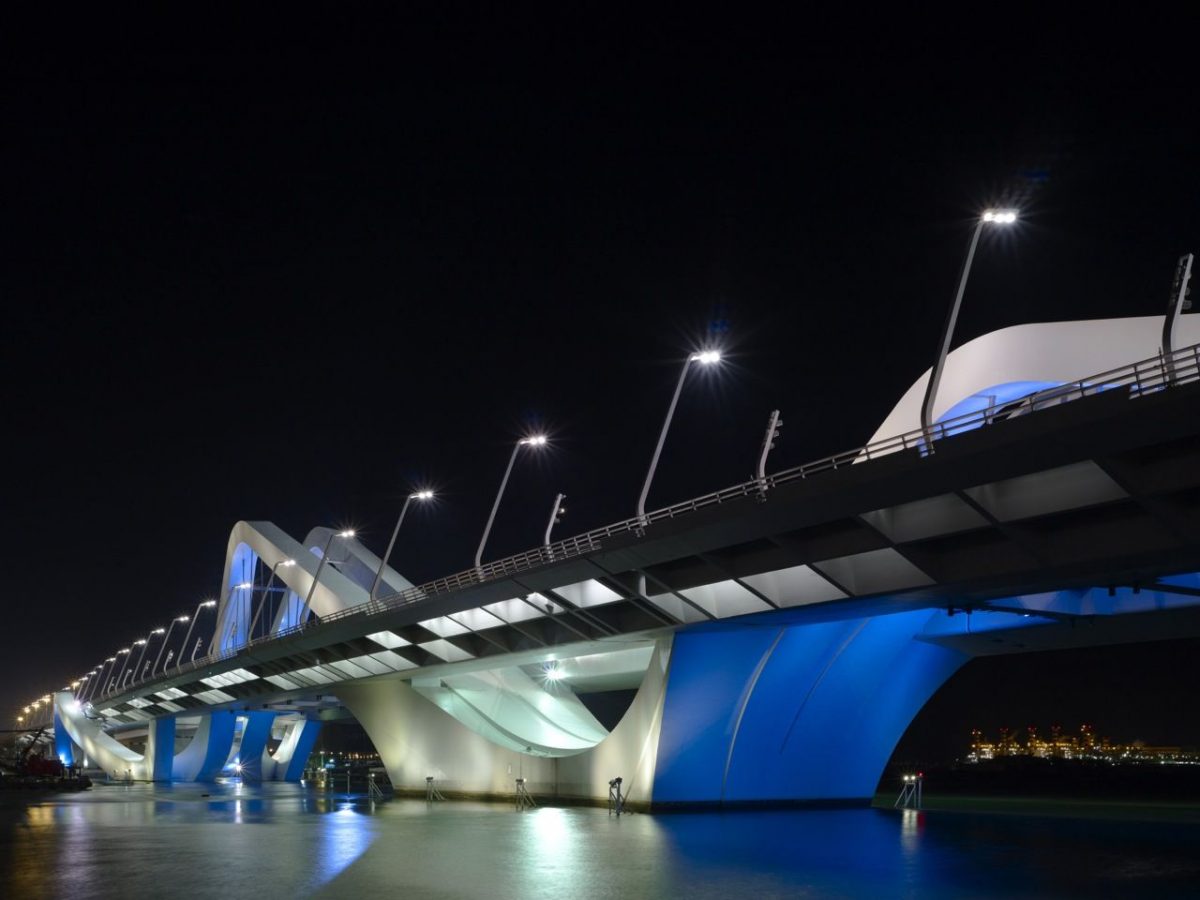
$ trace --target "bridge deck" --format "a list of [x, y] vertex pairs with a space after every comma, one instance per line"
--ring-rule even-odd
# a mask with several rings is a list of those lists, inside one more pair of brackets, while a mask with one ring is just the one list
[[1200, 395], [1196, 348], [1188, 348], [1170, 371], [1162, 367], [1113, 388], [1111, 372], [1047, 400], [1034, 412], [964, 431], [961, 423], [942, 423], [931, 454], [927, 434], [902, 436], [871, 452], [864, 449], [701, 498], [426, 585], [256, 642], [224, 658], [204, 660], [95, 702], [126, 721], [182, 711], [263, 702], [264, 697], [295, 695], [350, 679], [403, 672], [404, 677], [543, 656], [548, 648], [594, 653], [612, 640], [647, 639], [657, 630], [783, 608], [825, 617], [943, 605], [965, 606], [1024, 592], [1149, 581], [1168, 573], [1200, 570]]

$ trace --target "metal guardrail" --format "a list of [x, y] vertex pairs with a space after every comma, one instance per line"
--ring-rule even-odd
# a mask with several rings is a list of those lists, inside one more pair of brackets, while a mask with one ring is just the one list
[[[923, 455], [934, 455], [938, 441], [970, 430], [1109, 391], [1127, 389], [1130, 399], [1200, 380], [1200, 343], [1073, 382], [1031, 393], [999, 407], [991, 407], [942, 421], [926, 429], [916, 429], [827, 457], [653, 511], [448, 576], [281, 630], [273, 635], [253, 639], [233, 651], [207, 656], [176, 668], [169, 673], [175, 677], [239, 655], [250, 649], [352, 617], [371, 617], [550, 564], [600, 550], [604, 540], [620, 534], [641, 534], [648, 525], [749, 496], [761, 499], [778, 486], [832, 470], [908, 450], [917, 450]], [[96, 699], [121, 695], [154, 678], [145, 678]]]

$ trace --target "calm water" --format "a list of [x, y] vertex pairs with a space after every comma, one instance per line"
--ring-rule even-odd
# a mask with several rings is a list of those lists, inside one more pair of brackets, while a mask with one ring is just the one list
[[315, 793], [295, 785], [138, 787], [97, 787], [86, 794], [45, 798], [30, 805], [0, 797], [0, 896], [16, 898], [176, 897], [233, 900], [240, 897], [463, 898], [602, 898], [849, 897], [1051, 897], [1060, 896], [1151, 897], [1200, 896], [1200, 825], [1011, 816], [853, 810], [609, 817], [604, 810], [546, 808], [521, 814], [501, 805], [391, 801], [373, 807], [361, 798]]

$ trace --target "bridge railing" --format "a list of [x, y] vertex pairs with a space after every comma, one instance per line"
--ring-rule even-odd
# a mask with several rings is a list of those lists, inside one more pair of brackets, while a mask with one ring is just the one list
[[[641, 534], [648, 525], [747, 497], [763, 499], [778, 486], [825, 472], [913, 449], [923, 456], [936, 453], [936, 442], [970, 430], [1109, 391], [1125, 389], [1131, 399], [1200, 380], [1200, 343], [1072, 382], [1037, 391], [1003, 405], [975, 411], [941, 421], [926, 429], [916, 429], [688, 500], [450, 575], [283, 629], [272, 635], [255, 638], [234, 650], [204, 657], [171, 670], [173, 675], [186, 673], [238, 655], [244, 650], [351, 617], [366, 617], [388, 612], [491, 581], [498, 581], [538, 567], [590, 553], [603, 547], [605, 539], [628, 533]], [[101, 697], [125, 693], [150, 678], [135, 682]]]

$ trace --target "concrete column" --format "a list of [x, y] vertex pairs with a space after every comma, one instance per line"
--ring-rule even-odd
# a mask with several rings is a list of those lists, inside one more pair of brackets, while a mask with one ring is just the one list
[[899, 738], [925, 702], [968, 658], [966, 654], [917, 639], [932, 618], [945, 617], [943, 612], [918, 611], [840, 621], [791, 624], [777, 613], [753, 618], [740, 627], [735, 623], [681, 630], [675, 637], [663, 714], [654, 789], [654, 807], [760, 805], [778, 803], [868, 803]]
[[338, 686], [338, 696], [370, 736], [397, 790], [424, 793], [426, 777], [434, 777], [442, 790], [499, 797], [512, 797], [517, 777], [523, 777], [534, 796], [555, 796], [602, 800], [608, 796], [608, 780], [622, 776], [635, 804], [650, 805], [671, 640], [669, 636], [657, 644], [639, 692], [618, 726], [595, 747], [567, 756], [548, 757], [514, 749], [511, 733], [494, 742], [466, 725], [404, 681], [384, 679]]
[[322, 722], [315, 720], [302, 720], [290, 726], [274, 756], [272, 776], [274, 780], [298, 782], [302, 776], [313, 747], [319, 734]]
[[246, 720], [236, 761], [241, 765], [241, 775], [244, 782], [258, 782], [264, 780], [264, 771], [263, 760], [273, 724], [277, 713], [266, 711], [255, 711], [243, 714]]
[[233, 712], [218, 711], [210, 713], [202, 718], [191, 743], [173, 759], [172, 780], [187, 782], [213, 781], [228, 761], [232, 746], [236, 716]]
[[148, 722], [148, 729], [145, 759], [146, 778], [156, 782], [169, 782], [172, 776], [175, 747], [176, 721], [173, 715]]

